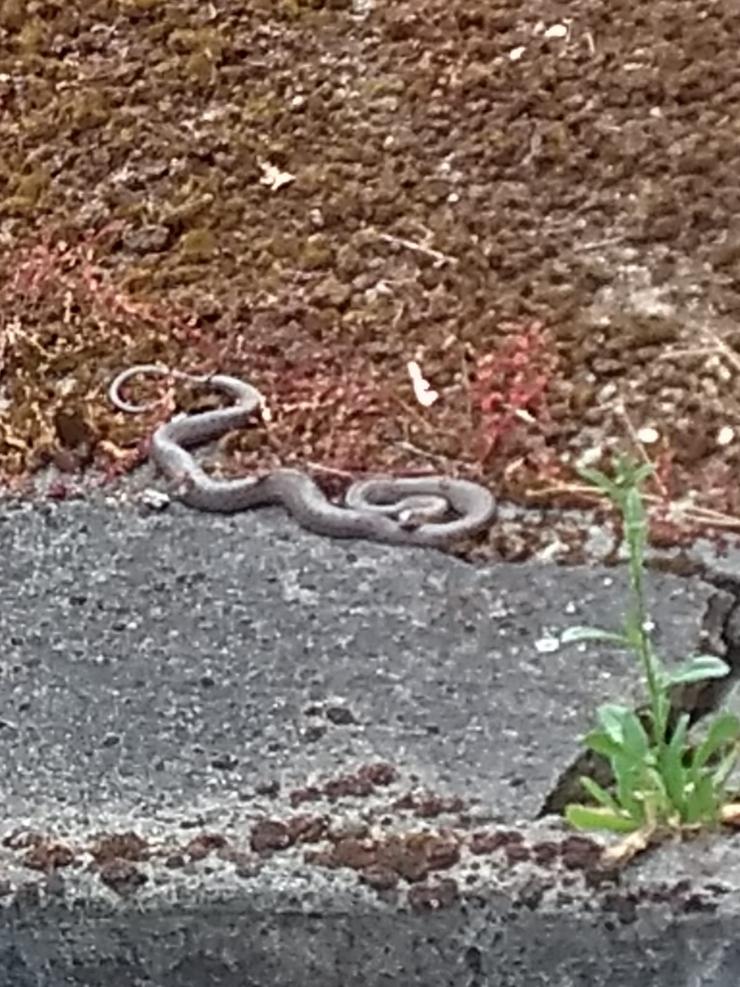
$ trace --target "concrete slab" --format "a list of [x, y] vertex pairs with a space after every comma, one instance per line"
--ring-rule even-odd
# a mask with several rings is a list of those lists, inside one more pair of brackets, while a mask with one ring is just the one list
[[[206, 517], [177, 508], [161, 513], [92, 501], [6, 507], [0, 516], [1, 729], [0, 984], [84, 984], [337, 984], [625, 984], [649, 983], [724, 984], [725, 954], [714, 953], [719, 979], [702, 980], [704, 939], [737, 932], [736, 899], [705, 887], [713, 910], [682, 910], [687, 891], [620, 904], [623, 888], [593, 886], [593, 844], [535, 818], [570, 762], [597, 703], [629, 694], [635, 674], [626, 655], [560, 647], [558, 633], [572, 623], [616, 624], [624, 605], [624, 573], [611, 569], [523, 565], [472, 566], [435, 552], [323, 540], [301, 531], [275, 511], [230, 518]], [[699, 647], [723, 651], [721, 634], [735, 598], [705, 582], [654, 573], [649, 586], [661, 650], [678, 658]]]
[[[615, 652], [597, 659], [592, 648], [559, 647], [558, 633], [573, 622], [612, 626], [620, 619], [625, 599], [624, 574], [608, 569], [564, 569], [537, 564], [474, 567], [437, 553], [323, 539], [300, 532], [279, 514], [214, 519], [176, 508], [163, 516], [79, 502], [6, 512], [0, 525], [0, 549], [4, 572], [0, 617], [4, 685], [0, 695], [0, 755], [7, 765], [5, 806], [12, 815], [49, 808], [190, 809], [204, 799], [248, 797], [254, 786], [278, 780], [286, 787], [369, 760], [391, 760], [426, 783], [475, 794], [505, 818], [534, 815], [570, 756], [597, 703], [624, 694], [634, 678], [631, 660]], [[714, 587], [660, 574], [651, 580], [659, 645], [678, 657], [701, 643], [702, 625]]]
[[[341, 873], [325, 873], [276, 857], [254, 877], [238, 878], [224, 865], [168, 878], [167, 883], [136, 892], [132, 900], [108, 900], [80, 874], [35, 896], [26, 890], [4, 914], [0, 934], [0, 983], [21, 987], [42, 984], [77, 984], [93, 987], [212, 985], [223, 987], [320, 984], [324, 987], [379, 987], [394, 984], [428, 987], [501, 985], [619, 987], [649, 984], [654, 987], [736, 987], [738, 964], [738, 903], [727, 885], [693, 886], [674, 877], [658, 881], [593, 890], [578, 867], [566, 867], [561, 857], [550, 865], [508, 864], [502, 854], [458, 865], [412, 898], [413, 904], [382, 897]], [[539, 834], [541, 847], [551, 845], [550, 834]]]

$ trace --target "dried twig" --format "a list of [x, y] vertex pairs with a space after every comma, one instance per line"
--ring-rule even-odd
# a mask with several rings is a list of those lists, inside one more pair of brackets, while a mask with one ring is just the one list
[[663, 360], [697, 356], [723, 356], [736, 371], [740, 372], [740, 355], [727, 344], [722, 337], [712, 330], [704, 328], [703, 336], [711, 341], [711, 345], [681, 349], [668, 349], [657, 358]]
[[625, 235], [617, 235], [599, 240], [587, 242], [576, 246], [573, 249], [575, 253], [586, 252], [608, 246], [616, 245], [622, 243], [626, 239]]
[[[663, 508], [668, 508], [668, 514], [677, 519], [682, 519], [691, 523], [733, 531], [740, 531], [740, 518], [694, 504], [683, 504], [680, 500], [667, 503], [664, 498], [656, 495], [644, 494], [643, 498], [648, 504]], [[572, 495], [588, 497], [600, 503], [608, 502], [606, 496], [589, 485], [563, 483], [537, 489], [527, 489], [526, 496], [532, 499], [542, 499], [553, 496]]]
[[740, 372], [740, 356], [732, 349], [728, 345], [717, 333], [709, 329], [704, 329], [704, 335], [710, 339], [715, 347], [717, 352], [721, 354], [736, 371]]
[[386, 242], [426, 255], [433, 259], [439, 264], [449, 263], [455, 265], [458, 263], [458, 259], [437, 250], [423, 245], [410, 240], [385, 233], [378, 233], [377, 237]]
[[[433, 434], [440, 434], [440, 430], [430, 421], [421, 414], [419, 412], [416, 407], [410, 404], [401, 397], [397, 393], [393, 392], [390, 399], [398, 405], [426, 431]], [[451, 433], [441, 433], [449, 435]]]
[[312, 470], [334, 476], [346, 479], [353, 479], [356, 475], [350, 471], [328, 466], [308, 460], [305, 465]]
[[415, 445], [409, 441], [403, 440], [399, 440], [394, 444], [399, 448], [417, 455], [422, 456], [432, 461], [438, 462], [442, 465], [446, 467], [453, 462], [449, 457], [429, 451]]
[[466, 409], [467, 418], [470, 424], [471, 431], [475, 427], [475, 423], [473, 397], [471, 392], [470, 377], [470, 370], [464, 345], [461, 352], [461, 377]]
[[594, 57], [596, 53], [596, 48], [594, 39], [593, 35], [591, 31], [586, 31], [583, 35], [585, 41], [589, 50], [590, 57]]
[[641, 457], [645, 463], [653, 468], [652, 478], [660, 494], [664, 498], [668, 498], [668, 490], [659, 475], [652, 460], [649, 455], [643, 441], [641, 440], [638, 432], [634, 426], [628, 413], [623, 399], [620, 399], [615, 406], [615, 410], [622, 419], [632, 441], [639, 452]]
[[657, 360], [666, 360], [683, 357], [698, 356], [709, 356], [717, 354], [717, 349], [714, 345], [710, 347], [702, 347], [683, 349], [669, 349], [657, 356]]

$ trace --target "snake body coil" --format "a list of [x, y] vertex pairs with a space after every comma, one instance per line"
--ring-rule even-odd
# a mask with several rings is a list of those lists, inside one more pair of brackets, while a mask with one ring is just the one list
[[[135, 412], [146, 411], [148, 406], [131, 405], [119, 397], [119, 390], [133, 375], [156, 374], [207, 384], [234, 398], [234, 404], [226, 408], [178, 416], [157, 428], [151, 440], [151, 458], [163, 473], [176, 484], [177, 496], [184, 503], [200, 511], [230, 513], [266, 505], [282, 504], [301, 526], [318, 534], [336, 538], [366, 539], [390, 544], [441, 547], [490, 526], [495, 512], [495, 501], [489, 491], [473, 482], [441, 476], [411, 477], [380, 477], [354, 482], [346, 493], [344, 507], [331, 503], [309, 475], [294, 469], [276, 469], [263, 476], [237, 479], [215, 479], [206, 473], [187, 449], [216, 439], [230, 430], [245, 427], [264, 406], [263, 396], [252, 385], [226, 375], [200, 377], [147, 364], [130, 367], [114, 379], [108, 391], [111, 401], [120, 411]], [[445, 520], [450, 511], [457, 516]]]

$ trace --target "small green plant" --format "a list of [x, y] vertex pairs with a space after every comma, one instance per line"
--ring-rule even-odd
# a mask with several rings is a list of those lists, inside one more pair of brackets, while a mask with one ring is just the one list
[[672, 727], [670, 691], [673, 687], [727, 675], [730, 667], [716, 655], [698, 655], [668, 669], [653, 648], [644, 582], [647, 518], [642, 495], [643, 486], [653, 467], [617, 457], [611, 477], [595, 469], [580, 468], [581, 477], [604, 493], [621, 513], [629, 563], [630, 607], [620, 632], [588, 627], [571, 627], [560, 638], [565, 643], [589, 641], [605, 643], [629, 649], [637, 658], [648, 701], [646, 714], [642, 717], [633, 709], [619, 704], [605, 704], [597, 710], [597, 726], [584, 737], [584, 745], [608, 761], [615, 784], [610, 792], [591, 778], [581, 777], [581, 783], [594, 804], [573, 804], [566, 807], [566, 819], [577, 828], [607, 830], [623, 833], [666, 826], [674, 827], [716, 823], [726, 798], [726, 783], [740, 752], [740, 719], [729, 713], [718, 713], [710, 722], [702, 740], [693, 747], [688, 740], [690, 717], [684, 712]]

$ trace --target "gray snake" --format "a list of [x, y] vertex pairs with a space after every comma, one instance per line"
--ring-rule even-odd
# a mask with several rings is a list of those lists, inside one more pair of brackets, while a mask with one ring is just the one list
[[306, 473], [290, 468], [277, 468], [264, 475], [233, 479], [216, 479], [205, 472], [187, 448], [217, 439], [230, 430], [244, 427], [265, 408], [263, 396], [251, 385], [228, 375], [198, 376], [149, 364], [134, 365], [116, 376], [108, 388], [109, 400], [121, 411], [135, 413], [149, 410], [150, 405], [133, 405], [120, 398], [120, 387], [135, 375], [157, 374], [211, 386], [235, 399], [229, 407], [176, 416], [155, 429], [151, 440], [150, 457], [163, 474], [176, 484], [177, 496], [183, 503], [200, 511], [230, 513], [265, 505], [282, 504], [302, 527], [328, 537], [364, 539], [398, 545], [415, 545], [442, 548], [452, 542], [485, 529], [493, 520], [496, 504], [489, 490], [470, 481], [442, 476], [405, 477], [381, 476], [353, 482], [346, 493], [343, 507], [332, 502]]

